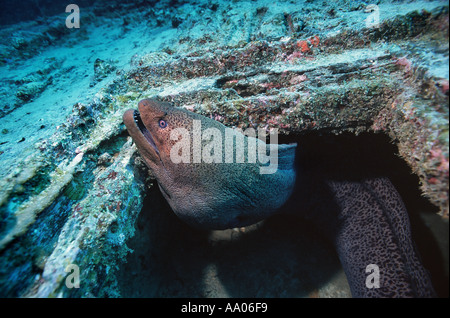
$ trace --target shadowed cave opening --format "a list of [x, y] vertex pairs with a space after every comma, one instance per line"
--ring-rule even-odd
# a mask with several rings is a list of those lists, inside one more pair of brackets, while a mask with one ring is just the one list
[[[203, 231], [191, 228], [176, 217], [155, 184], [148, 193], [136, 224], [136, 235], [126, 243], [134, 251], [127, 256], [127, 262], [122, 265], [118, 275], [119, 287], [123, 297], [350, 297], [349, 288], [333, 245], [327, 239], [323, 229], [317, 227], [301, 217], [286, 215], [276, 215], [257, 224], [241, 229], [233, 229], [222, 231]], [[279, 143], [297, 142], [296, 164], [312, 172], [349, 179], [379, 176], [387, 176], [401, 195], [410, 216], [413, 237], [425, 267], [430, 271], [435, 289], [440, 297], [448, 297], [448, 252], [448, 224], [435, 214], [439, 210], [421, 195], [418, 178], [397, 154], [397, 146], [384, 134], [363, 133], [357, 136], [350, 133], [336, 135], [321, 131], [302, 134], [279, 135]], [[292, 197], [301, 195], [294, 192]]]

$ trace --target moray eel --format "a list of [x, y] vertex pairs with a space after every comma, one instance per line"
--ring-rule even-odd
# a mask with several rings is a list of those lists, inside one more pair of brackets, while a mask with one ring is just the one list
[[[267, 145], [259, 139], [249, 136], [237, 135], [245, 139], [244, 146], [245, 162], [228, 162], [224, 151], [206, 163], [198, 152], [211, 153], [212, 138], [219, 140], [212, 132], [219, 132], [223, 137], [229, 128], [214, 120], [164, 102], [145, 98], [137, 104], [139, 111], [131, 109], [125, 112], [123, 120], [142, 157], [157, 181], [162, 193], [177, 216], [194, 227], [210, 230], [240, 227], [255, 223], [276, 213], [289, 213], [311, 220], [333, 240], [354, 297], [435, 297], [429, 274], [422, 265], [413, 243], [407, 211], [398, 193], [387, 178], [372, 178], [357, 181], [330, 178], [322, 172], [322, 164], [317, 170], [295, 166], [296, 144]], [[262, 169], [270, 167], [269, 162], [261, 163], [250, 158], [250, 146], [255, 144], [271, 156], [272, 149], [278, 160], [275, 171], [261, 173]], [[378, 286], [367, 282], [375, 264], [379, 275]], [[233, 158], [238, 159], [236, 142], [233, 146]], [[218, 144], [223, 148], [227, 145], [224, 138]], [[195, 141], [197, 134], [203, 136]]]
[[[400, 196], [388, 178], [379, 177], [358, 182], [336, 181], [327, 182], [329, 186], [339, 210], [338, 218], [339, 230], [334, 239], [338, 254], [346, 274], [353, 297], [387, 297], [391, 298], [420, 297], [434, 297], [435, 293], [428, 273], [421, 263], [412, 240], [408, 214]], [[374, 282], [369, 276], [375, 274], [379, 276], [378, 288], [373, 287]]]
[[[123, 120], [141, 155], [157, 181], [162, 193], [177, 216], [192, 226], [205, 229], [223, 229], [246, 226], [257, 222], [275, 213], [287, 201], [293, 190], [296, 178], [294, 163], [296, 144], [269, 146], [259, 139], [236, 132], [232, 145], [226, 149], [226, 136], [231, 130], [219, 122], [180, 108], [175, 108], [168, 103], [146, 99], [139, 102], [137, 111], [132, 109], [125, 112]], [[271, 168], [272, 156], [264, 163], [247, 156], [259, 147], [264, 148], [263, 155], [276, 154], [277, 163], [275, 171], [265, 171]], [[243, 140], [245, 159], [240, 161], [237, 149], [238, 140]], [[178, 162], [181, 154], [172, 150], [179, 149], [185, 161]], [[219, 144], [219, 149], [212, 147], [214, 143]], [[211, 159], [211, 151], [216, 156]]]
[[332, 241], [346, 275], [352, 295], [359, 298], [379, 298], [436, 297], [429, 272], [425, 269], [413, 241], [408, 212], [399, 194], [389, 179], [385, 176], [386, 170], [393, 167], [381, 161], [382, 156], [373, 153], [372, 145], [362, 142], [354, 144], [338, 143], [332, 140], [314, 138], [303, 146], [296, 154], [296, 165], [297, 179], [293, 195], [284, 208], [284, 213], [294, 215], [304, 222], [308, 222]]

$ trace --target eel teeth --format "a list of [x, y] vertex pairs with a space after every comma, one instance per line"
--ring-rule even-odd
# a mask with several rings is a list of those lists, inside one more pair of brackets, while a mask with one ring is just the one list
[[135, 110], [133, 114], [133, 115], [134, 120], [136, 124], [137, 126], [140, 118], [140, 115], [138, 111]]
[[156, 145], [152, 135], [151, 134], [145, 126], [140, 115], [139, 111], [135, 110], [133, 114], [133, 117], [134, 121], [139, 129], [143, 135], [147, 140], [151, 146], [159, 156], [159, 150]]

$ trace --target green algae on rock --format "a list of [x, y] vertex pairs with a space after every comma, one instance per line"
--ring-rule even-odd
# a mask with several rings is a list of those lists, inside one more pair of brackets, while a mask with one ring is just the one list
[[[48, 256], [41, 275], [35, 281], [27, 296], [32, 297], [55, 297], [59, 295], [86, 296], [91, 293], [91, 289], [98, 288], [98, 283], [107, 286], [115, 283], [114, 274], [118, 264], [128, 252], [125, 241], [134, 235], [134, 223], [136, 216], [142, 206], [142, 191], [145, 185], [134, 177], [133, 170], [128, 168], [135, 150], [130, 140], [122, 148], [114, 163], [105, 170], [100, 171], [87, 195], [73, 207], [72, 212], [61, 231], [57, 244], [52, 254]], [[86, 282], [81, 290], [74, 290], [66, 289], [65, 280], [66, 274], [65, 269], [70, 264], [75, 264], [81, 268], [81, 279]], [[108, 293], [107, 290], [114, 291], [110, 288], [96, 296], [116, 296]], [[95, 277], [103, 275], [101, 281]]]

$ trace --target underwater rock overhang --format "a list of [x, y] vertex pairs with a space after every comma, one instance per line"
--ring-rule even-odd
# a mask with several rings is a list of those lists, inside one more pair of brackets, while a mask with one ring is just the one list
[[[89, 105], [77, 103], [66, 124], [49, 140], [38, 145], [39, 153], [31, 156], [3, 181], [0, 194], [1, 214], [8, 221], [1, 223], [2, 262], [22, 253], [31, 240], [36, 246], [30, 253], [34, 268], [20, 286], [5, 290], [17, 295], [35, 296], [101, 294], [97, 286], [89, 285], [78, 291], [67, 291], [64, 286], [64, 264], [70, 261], [85, 266], [82, 275], [94, 281], [102, 278], [105, 284], [114, 279], [114, 269], [128, 251], [125, 242], [134, 233], [133, 224], [142, 206], [142, 198], [145, 192], [145, 178], [137, 172], [133, 164], [134, 148], [130, 143], [124, 143], [121, 121], [123, 110], [135, 107], [140, 98], [154, 96], [211, 117], [231, 127], [255, 127], [278, 128], [282, 134], [326, 131], [338, 134], [345, 131], [357, 134], [368, 131], [387, 133], [399, 149], [399, 153], [421, 180], [423, 193], [440, 209], [440, 214], [448, 218], [448, 79], [433, 76], [433, 67], [418, 52], [422, 46], [440, 47], [438, 42], [448, 43], [448, 7], [434, 13], [424, 12], [384, 22], [379, 29], [347, 32], [329, 37], [290, 38], [277, 41], [255, 41], [233, 48], [225, 47], [185, 54], [175, 58], [166, 53], [155, 55], [156, 62], [150, 63], [152, 56], [146, 56], [136, 63], [131, 71], [119, 77]], [[68, 210], [49, 232], [53, 238], [49, 244], [35, 231], [38, 225], [53, 222], [62, 205]], [[112, 155], [113, 165], [105, 167], [97, 164], [97, 158], [108, 150]], [[7, 211], [5, 205], [17, 198], [15, 210]], [[27, 190], [42, 181], [42, 190], [33, 192]], [[88, 180], [83, 191], [78, 190], [80, 180]], [[437, 33], [433, 28], [436, 24], [444, 26]], [[5, 275], [11, 275], [6, 264]], [[121, 145], [107, 148], [117, 142]], [[85, 153], [82, 159], [76, 153]], [[407, 46], [408, 40], [416, 45]]]

